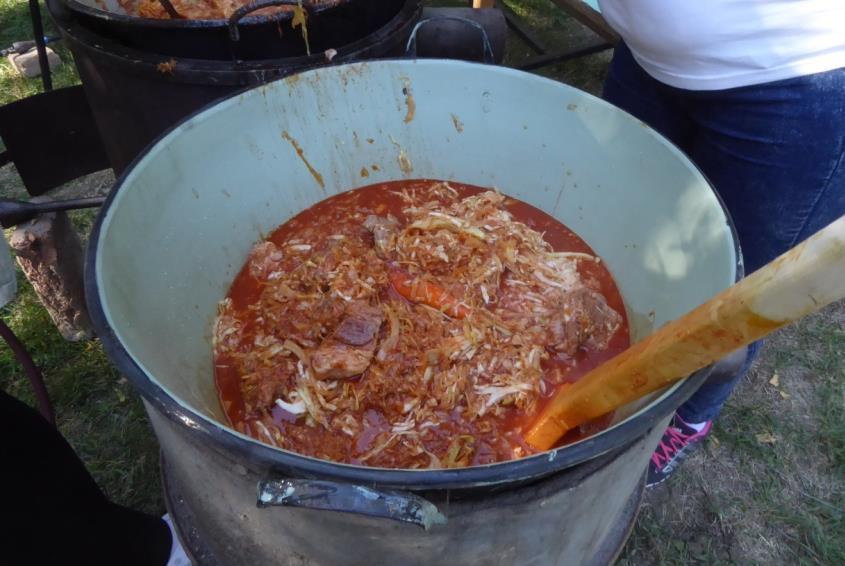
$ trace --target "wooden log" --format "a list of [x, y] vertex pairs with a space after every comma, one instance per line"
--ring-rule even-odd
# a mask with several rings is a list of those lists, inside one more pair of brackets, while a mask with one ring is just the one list
[[18, 263], [65, 340], [78, 341], [93, 338], [94, 333], [85, 302], [83, 278], [83, 252], [81, 240], [65, 212], [53, 212], [40, 215], [32, 221], [19, 225], [12, 234], [9, 243], [16, 254]]

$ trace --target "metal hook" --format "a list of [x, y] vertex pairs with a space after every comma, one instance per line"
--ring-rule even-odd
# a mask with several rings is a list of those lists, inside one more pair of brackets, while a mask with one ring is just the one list
[[477, 29], [481, 33], [484, 51], [484, 62], [488, 64], [493, 64], [495, 60], [492, 46], [487, 33], [483, 26], [473, 20], [457, 16], [435, 16], [418, 21], [412, 30], [406, 46], [406, 55], [417, 57], [417, 50], [416, 43], [418, 30], [423, 26], [431, 22], [446, 20], [461, 22]]
[[[239, 42], [240, 36], [238, 26], [239, 21], [248, 14], [263, 8], [277, 6], [299, 6], [300, 0], [256, 0], [236, 10], [230, 17], [228, 21], [229, 34], [232, 42]], [[309, 12], [312, 7], [309, 3], [301, 2], [302, 8]]]
[[168, 0], [158, 0], [159, 2], [168, 14], [171, 19], [185, 19], [175, 8], [172, 3]]

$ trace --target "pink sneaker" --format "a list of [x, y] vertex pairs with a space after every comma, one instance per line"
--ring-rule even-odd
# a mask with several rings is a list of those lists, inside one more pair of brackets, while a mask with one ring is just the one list
[[676, 414], [664, 433], [660, 443], [650, 459], [646, 485], [650, 487], [661, 483], [669, 477], [681, 462], [706, 436], [712, 428], [712, 421], [707, 421], [699, 431], [685, 422]]

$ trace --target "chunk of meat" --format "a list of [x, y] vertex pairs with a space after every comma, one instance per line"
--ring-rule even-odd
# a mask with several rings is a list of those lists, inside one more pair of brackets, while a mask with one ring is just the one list
[[272, 407], [275, 400], [285, 394], [289, 386], [289, 382], [282, 373], [276, 372], [271, 373], [267, 372], [262, 373], [261, 378], [255, 381], [255, 387], [244, 391], [244, 401], [251, 406], [258, 407]]
[[391, 215], [384, 217], [373, 215], [368, 215], [363, 224], [364, 228], [373, 234], [376, 252], [381, 258], [388, 258], [392, 249], [394, 248], [396, 235], [399, 225], [398, 220]]
[[598, 351], [606, 348], [610, 340], [621, 325], [622, 319], [621, 315], [611, 308], [601, 294], [584, 287], [568, 293], [549, 323], [553, 350], [570, 355], [575, 354], [579, 348], [584, 347]]
[[383, 322], [383, 313], [380, 308], [354, 301], [348, 306], [343, 319], [334, 331], [311, 355], [311, 365], [315, 376], [319, 379], [341, 379], [361, 374], [370, 366], [376, 350], [378, 332]]
[[356, 308], [354, 312], [347, 311], [347, 315], [338, 326], [333, 334], [335, 339], [348, 345], [353, 346], [362, 346], [374, 341], [383, 321], [383, 314], [380, 308], [367, 306], [360, 308]]
[[330, 344], [323, 344], [315, 351], [311, 358], [312, 368], [317, 379], [342, 379], [362, 374], [369, 366], [375, 353], [375, 343], [368, 347], [352, 347], [339, 342], [334, 342]]

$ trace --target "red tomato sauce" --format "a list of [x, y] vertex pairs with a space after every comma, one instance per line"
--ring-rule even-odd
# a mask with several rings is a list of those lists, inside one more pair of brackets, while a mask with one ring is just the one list
[[[556, 378], [546, 381], [545, 391], [531, 415], [514, 407], [503, 415], [487, 417], [488, 425], [469, 428], [461, 424], [462, 414], [444, 412], [428, 448], [446, 452], [456, 436], [471, 430], [473, 438], [472, 453], [464, 463], [468, 465], [479, 465], [507, 459], [500, 448], [503, 431], [518, 430], [538, 413], [562, 384], [575, 381], [591, 369], [629, 347], [628, 323], [622, 298], [604, 262], [580, 261], [577, 273], [604, 297], [608, 306], [621, 315], [622, 322], [603, 350], [580, 349], [574, 356], [560, 356], [553, 353], [541, 364], [545, 374]], [[347, 219], [351, 211], [385, 216], [390, 213], [402, 222], [407, 220], [403, 210], [407, 205], [398, 194], [401, 189], [423, 191], [432, 181], [421, 180], [381, 183], [345, 192], [320, 202], [281, 225], [267, 239], [280, 247], [305, 229], [316, 230], [327, 238]], [[280, 435], [296, 439], [296, 443], [284, 447], [317, 457], [360, 464], [358, 458], [402, 416], [370, 406], [363, 400], [355, 416], [363, 426], [360, 433], [350, 437], [327, 430], [320, 425], [306, 426], [284, 411], [273, 408], [270, 412]], [[555, 252], [577, 252], [596, 255], [579, 236], [548, 214], [524, 202], [508, 197], [503, 207], [518, 221], [539, 232]], [[221, 404], [232, 426], [262, 441], [267, 441], [250, 423], [256, 416], [246, 411], [242, 391], [242, 375], [227, 356], [218, 354], [215, 358], [215, 380]], [[259, 300], [266, 284], [252, 275], [247, 264], [238, 273], [227, 295], [235, 311], [244, 312]], [[605, 428], [613, 416], [608, 415], [569, 433], [560, 443], [566, 444]], [[489, 189], [457, 183], [449, 183], [461, 199]], [[389, 467], [421, 467], [419, 460], [379, 459], [379, 465]], [[247, 320], [240, 339], [243, 344], [252, 344], [255, 321]], [[386, 300], [402, 300], [392, 288], [384, 294]], [[361, 388], [365, 375], [349, 381], [351, 387]], [[518, 431], [511, 439], [510, 444], [520, 443]], [[533, 451], [523, 443], [522, 457]], [[255, 310], [250, 316], [259, 316]]]

